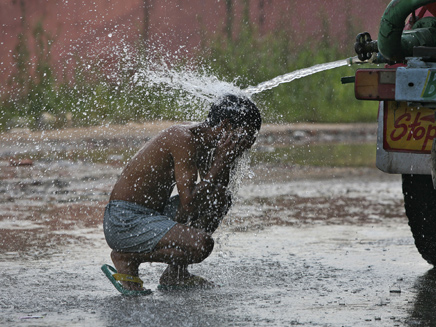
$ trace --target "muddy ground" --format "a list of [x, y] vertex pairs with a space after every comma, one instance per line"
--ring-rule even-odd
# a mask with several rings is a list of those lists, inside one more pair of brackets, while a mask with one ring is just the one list
[[[162, 292], [157, 290], [158, 279], [165, 266], [161, 264], [143, 264], [139, 274], [154, 295], [138, 298], [127, 298], [120, 295], [100, 271], [100, 265], [110, 263], [109, 252], [101, 230], [102, 213], [112, 187], [124, 163], [112, 154], [104, 163], [70, 159], [63, 155], [61, 161], [55, 156], [78, 148], [113, 147], [136, 147], [167, 125], [158, 123], [151, 125], [131, 124], [128, 128], [111, 126], [95, 128], [39, 132], [17, 130], [0, 135], [0, 285], [0, 325], [11, 326], [332, 326], [431, 326], [436, 320], [436, 274], [416, 251], [404, 213], [400, 177], [382, 173], [371, 167], [313, 167], [261, 163], [252, 167], [254, 175], [245, 179], [234, 206], [217, 233], [215, 250], [207, 260], [191, 268], [192, 272], [206, 277], [220, 284], [219, 288], [186, 292]], [[257, 150], [301, 142], [375, 142], [375, 125], [322, 126], [265, 126], [259, 139]], [[47, 157], [32, 154], [47, 151]]]

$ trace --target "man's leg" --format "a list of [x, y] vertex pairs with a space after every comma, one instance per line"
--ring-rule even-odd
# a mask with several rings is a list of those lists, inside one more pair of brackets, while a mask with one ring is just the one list
[[[206, 259], [212, 251], [214, 246], [214, 242], [211, 236], [207, 233], [198, 229], [183, 225], [177, 224], [165, 236], [157, 245], [162, 248], [156, 252], [160, 255], [169, 255], [170, 257], [165, 262], [169, 264], [166, 270], [165, 270], [160, 279], [160, 285], [182, 285], [192, 277], [187, 268], [189, 264], [198, 263]], [[183, 254], [179, 252], [175, 252], [174, 250], [182, 250]]]
[[[158, 243], [153, 251], [148, 253], [124, 253], [113, 251], [111, 256], [115, 266], [119, 273], [128, 274], [134, 276], [138, 276], [138, 269], [140, 264], [144, 262], [158, 262], [167, 263], [168, 267], [161, 276], [160, 283], [168, 285], [181, 284], [192, 276], [187, 269], [189, 264], [201, 262], [209, 256], [213, 249], [214, 243], [211, 235], [217, 228], [228, 210], [230, 199], [225, 187], [217, 185], [212, 185], [208, 196], [204, 198], [200, 207], [200, 214], [198, 219], [191, 223], [191, 227], [181, 224], [176, 224]], [[130, 289], [137, 289], [140, 285], [128, 282], [123, 282], [124, 286]]]
[[[161, 262], [169, 265], [162, 276], [160, 282], [167, 285], [181, 284], [191, 276], [186, 269], [189, 264], [201, 262], [210, 255], [213, 249], [214, 242], [210, 235], [200, 230], [180, 224], [176, 224], [170, 230], [158, 243], [153, 251], [148, 253], [125, 253], [112, 251], [111, 257], [118, 272], [134, 276], [138, 276], [138, 269], [140, 264], [144, 262]], [[139, 284], [128, 282], [123, 282], [124, 287], [134, 290], [140, 289]]]
[[[209, 192], [202, 193], [208, 195], [201, 199], [199, 210], [199, 217], [194, 221], [190, 223], [191, 229], [201, 233], [203, 237], [207, 236], [212, 245], [205, 256], [204, 256], [199, 260], [189, 260], [193, 263], [197, 263], [202, 261], [209, 256], [213, 248], [213, 240], [211, 237], [212, 233], [217, 229], [220, 223], [227, 212], [231, 202], [229, 195], [226, 190], [226, 188], [219, 185], [211, 185]], [[174, 264], [169, 264], [167, 268], [162, 275], [160, 279], [160, 285], [183, 285], [185, 281], [192, 281], [194, 276], [195, 284], [206, 286], [213, 286], [213, 283], [209, 282], [203, 278], [191, 275], [188, 271], [188, 263], [178, 262], [180, 263], [174, 262]], [[191, 235], [191, 240], [194, 241], [192, 245], [200, 252], [208, 248], [198, 242]], [[177, 238], [177, 230], [174, 230], [175, 234], [169, 235], [170, 239]]]

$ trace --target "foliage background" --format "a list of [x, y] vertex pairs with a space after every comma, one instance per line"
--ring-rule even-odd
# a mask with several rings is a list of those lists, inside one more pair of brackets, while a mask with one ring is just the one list
[[[0, 131], [18, 127], [51, 128], [161, 119], [184, 120], [203, 119], [193, 115], [188, 103], [177, 100], [182, 94], [155, 85], [135, 87], [129, 70], [117, 68], [116, 83], [108, 73], [107, 68], [94, 61], [91, 65], [78, 56], [74, 58], [75, 68], [73, 76], [58, 77], [54, 71], [50, 50], [56, 39], [47, 32], [41, 19], [33, 28], [30, 36], [20, 33], [14, 52], [14, 63], [17, 69], [9, 78], [7, 91], [1, 89], [0, 120]], [[336, 42], [328, 37], [316, 36], [311, 40], [301, 41], [294, 31], [287, 28], [260, 34], [255, 24], [249, 21], [248, 9], [243, 16], [242, 26], [236, 31], [227, 25], [227, 32], [213, 34], [203, 31], [201, 47], [196, 51], [194, 61], [204, 66], [219, 79], [232, 82], [242, 88], [259, 83], [298, 69], [349, 57], [357, 30], [350, 19], [347, 24], [350, 48], [340, 48]], [[354, 97], [353, 85], [341, 85], [340, 77], [354, 75], [356, 67], [346, 66], [312, 75], [255, 95], [254, 99], [262, 110], [265, 122], [280, 123], [313, 122], [323, 123], [332, 122], [372, 122], [376, 120], [377, 105], [372, 102], [357, 101]], [[144, 43], [137, 42], [135, 51], [145, 59], [147, 50]], [[28, 64], [31, 52], [36, 53], [33, 72]], [[121, 60], [118, 65], [133, 65], [133, 69], [140, 68], [141, 63], [126, 63]], [[328, 19], [323, 18], [323, 34], [330, 28]], [[178, 60], [177, 65], [182, 66], [187, 62]]]

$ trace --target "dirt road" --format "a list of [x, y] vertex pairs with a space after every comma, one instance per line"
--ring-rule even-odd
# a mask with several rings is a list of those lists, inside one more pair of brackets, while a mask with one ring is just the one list
[[165, 267], [161, 264], [143, 264], [139, 274], [154, 295], [140, 298], [125, 298], [118, 293], [100, 271], [102, 263], [110, 263], [109, 250], [104, 240], [101, 226], [102, 212], [112, 186], [121, 170], [121, 165], [65, 160], [35, 160], [31, 166], [11, 166], [6, 153], [29, 148], [30, 140], [24, 140], [2, 149], [4, 155], [0, 161], [0, 295], [0, 325], [13, 326], [240, 326], [430, 326], [436, 319], [436, 275], [415, 249], [405, 216], [399, 176], [384, 174], [373, 168], [346, 168], [260, 165], [253, 167], [253, 177], [245, 179], [238, 193], [238, 199], [217, 233], [215, 250], [207, 260], [191, 268], [192, 272], [207, 277], [222, 286], [214, 289], [185, 292], [161, 292], [156, 289], [159, 276]]

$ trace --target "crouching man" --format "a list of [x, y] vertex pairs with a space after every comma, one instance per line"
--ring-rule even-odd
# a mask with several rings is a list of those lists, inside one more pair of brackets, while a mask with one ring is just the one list
[[[247, 98], [227, 95], [211, 106], [207, 119], [201, 123], [185, 125], [176, 125], [165, 130], [144, 145], [126, 166], [114, 187], [104, 214], [104, 231], [107, 242], [112, 250], [111, 258], [115, 266], [103, 265], [102, 270], [120, 292], [127, 295], [149, 294], [151, 290], [144, 290], [138, 275], [139, 264], [146, 262], [159, 262], [169, 264], [160, 278], [159, 287], [163, 289], [212, 286], [212, 283], [201, 277], [190, 274], [187, 269], [189, 264], [200, 263], [210, 255], [214, 246], [212, 235], [231, 206], [231, 195], [228, 189], [230, 176], [236, 160], [247, 150], [251, 148], [261, 127], [261, 115], [255, 104]], [[177, 189], [178, 195], [171, 196], [175, 186]]]

